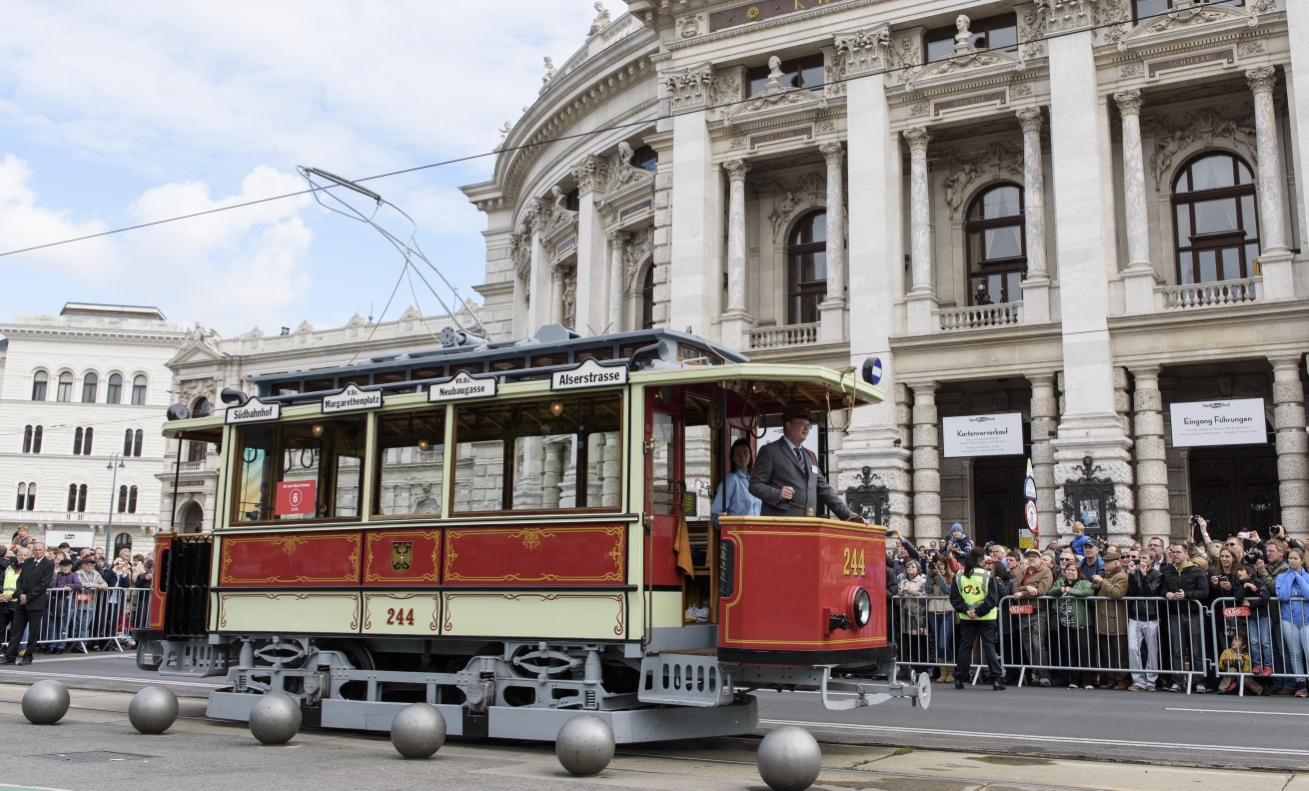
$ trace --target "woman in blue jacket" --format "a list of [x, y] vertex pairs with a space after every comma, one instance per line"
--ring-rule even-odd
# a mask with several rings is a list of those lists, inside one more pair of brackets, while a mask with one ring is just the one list
[[1291, 660], [1292, 669], [1296, 677], [1297, 686], [1296, 697], [1309, 697], [1305, 674], [1305, 660], [1309, 653], [1309, 575], [1304, 566], [1304, 552], [1296, 547], [1287, 552], [1288, 569], [1276, 578], [1276, 595], [1281, 604], [1281, 628], [1284, 647]]

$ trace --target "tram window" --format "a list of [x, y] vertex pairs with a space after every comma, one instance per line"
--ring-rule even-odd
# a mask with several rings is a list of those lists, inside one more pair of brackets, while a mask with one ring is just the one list
[[304, 392], [317, 392], [328, 391], [337, 389], [334, 380], [330, 379], [322, 379], [318, 380], [306, 380]]
[[398, 414], [388, 414], [379, 420], [377, 480], [373, 513], [388, 516], [437, 516], [441, 515], [444, 471], [445, 408]]
[[463, 513], [539, 510], [616, 509], [619, 505], [622, 478], [621, 393], [590, 396], [553, 397], [538, 401], [461, 406], [456, 409], [456, 451], [452, 510]]
[[332, 518], [350, 519], [359, 517], [365, 441], [365, 418], [355, 417], [270, 425], [241, 427], [238, 436], [238, 469], [234, 494], [236, 519], [240, 522], [302, 520]]

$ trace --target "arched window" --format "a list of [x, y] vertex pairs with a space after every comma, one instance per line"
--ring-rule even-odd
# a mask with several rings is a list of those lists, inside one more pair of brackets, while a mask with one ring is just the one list
[[83, 455], [92, 455], [93, 428], [87, 427], [85, 431], [83, 450]]
[[1194, 159], [1180, 169], [1174, 183], [1172, 202], [1174, 206], [1178, 273], [1178, 283], [1183, 284], [1203, 283], [1252, 277], [1252, 262], [1259, 257], [1258, 220], [1252, 171], [1242, 159], [1229, 153], [1208, 153]]
[[26, 483], [20, 483], [18, 484], [17, 495], [17, 501], [16, 510], [24, 510], [26, 499], [27, 487]]
[[34, 430], [32, 452], [34, 454], [40, 454], [42, 446], [43, 436], [43, 426], [37, 425]]
[[133, 451], [131, 456], [138, 457], [142, 456], [143, 434], [143, 430], [137, 429], [134, 434]]
[[77, 510], [80, 513], [84, 513], [86, 509], [87, 491], [87, 484], [83, 484], [78, 487]]
[[82, 427], [76, 427], [73, 448], [73, 455], [81, 455], [83, 444], [83, 437], [84, 433]]
[[134, 432], [130, 428], [126, 430], [123, 449], [123, 456], [126, 457], [131, 456]]
[[130, 534], [126, 533], [120, 533], [115, 537], [114, 546], [114, 557], [118, 557], [121, 553], [123, 549], [131, 550], [132, 544], [132, 538]]
[[96, 403], [98, 385], [98, 377], [95, 373], [89, 372], [84, 375], [84, 382], [82, 396], [82, 403]]
[[146, 401], [146, 394], [147, 380], [144, 375], [138, 375], [133, 379], [132, 402], [133, 405], [145, 405]]
[[22, 446], [22, 451], [24, 454], [31, 453], [33, 436], [33, 425], [27, 425], [24, 430]]
[[71, 372], [64, 372], [59, 375], [57, 393], [57, 401], [62, 402], [70, 402], [72, 393], [73, 381], [73, 376]]
[[825, 299], [827, 288], [826, 249], [826, 210], [818, 210], [803, 217], [792, 231], [788, 241], [788, 284], [787, 323], [792, 324], [812, 323], [819, 321], [819, 306]]
[[48, 375], [45, 371], [37, 371], [33, 378], [32, 401], [45, 401], [47, 393]]
[[123, 379], [120, 374], [115, 373], [110, 375], [108, 382], [106, 403], [111, 404], [120, 404], [122, 397], [122, 389]]
[[28, 484], [27, 492], [26, 509], [28, 511], [33, 511], [35, 507], [37, 484], [33, 482]]
[[138, 493], [138, 487], [134, 485], [129, 488], [129, 489], [127, 510], [128, 508], [128, 513], [136, 513]]
[[68, 493], [67, 510], [70, 513], [74, 511], [76, 507], [77, 497], [77, 484], [70, 484]]
[[648, 266], [642, 281], [642, 286], [640, 292], [640, 329], [650, 329], [654, 327], [654, 264], [652, 263]]
[[642, 145], [634, 151], [629, 164], [635, 167], [651, 172], [657, 171], [658, 157], [657, 151], [648, 145]]
[[125, 485], [120, 485], [118, 493], [118, 498], [117, 509], [118, 513], [122, 513], [126, 511], [127, 507], [128, 487]]
[[1013, 302], [1021, 300], [1021, 282], [1026, 266], [1024, 206], [1022, 188], [1011, 184], [1000, 184], [983, 191], [970, 204], [966, 217], [966, 249], [969, 278], [970, 304], [979, 305]]

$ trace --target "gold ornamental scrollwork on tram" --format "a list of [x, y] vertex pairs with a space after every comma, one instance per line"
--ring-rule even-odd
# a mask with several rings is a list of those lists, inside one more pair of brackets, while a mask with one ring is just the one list
[[[320, 535], [291, 535], [269, 538], [262, 536], [229, 537], [224, 539], [221, 550], [220, 585], [248, 585], [271, 584], [281, 585], [357, 583], [362, 546], [362, 536], [358, 534], [343, 534], [335, 533]], [[259, 544], [283, 551], [289, 558], [304, 546], [318, 540], [345, 540], [350, 546], [350, 551], [346, 558], [350, 571], [339, 577], [320, 577], [301, 574], [292, 577], [274, 574], [264, 577], [235, 577], [231, 572], [231, 567], [235, 561], [232, 550], [236, 547], [245, 544]]]
[[[622, 582], [624, 578], [626, 528], [622, 526], [603, 526], [605, 527], [492, 529], [448, 530], [446, 536], [444, 578], [446, 582], [478, 583], [483, 584], [511, 582], [596, 583]], [[595, 550], [611, 560], [613, 568], [600, 575], [584, 576], [569, 576], [548, 572], [532, 575], [512, 572], [491, 576], [471, 576], [460, 573], [455, 567], [455, 560], [460, 557], [456, 549], [456, 544], [460, 538], [500, 535], [512, 541], [521, 541], [523, 547], [530, 552], [543, 548], [549, 549], [550, 540], [564, 535], [586, 533], [600, 534], [613, 539], [613, 545], [607, 550]]]

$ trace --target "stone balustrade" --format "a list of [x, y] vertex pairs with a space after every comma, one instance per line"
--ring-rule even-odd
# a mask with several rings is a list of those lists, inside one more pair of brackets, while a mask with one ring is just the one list
[[750, 350], [766, 350], [811, 345], [817, 343], [820, 332], [821, 322], [786, 325], [751, 329], [749, 334]]
[[972, 306], [938, 311], [939, 321], [939, 332], [946, 333], [1019, 325], [1022, 320], [1021, 315], [1022, 301], [993, 305]]
[[1155, 288], [1158, 311], [1165, 312], [1198, 309], [1203, 308], [1251, 304], [1257, 302], [1262, 288], [1262, 277], [1250, 278], [1180, 286], [1161, 286]]

